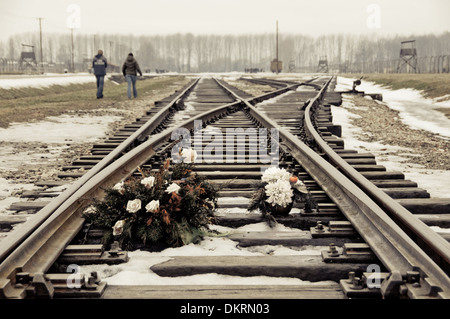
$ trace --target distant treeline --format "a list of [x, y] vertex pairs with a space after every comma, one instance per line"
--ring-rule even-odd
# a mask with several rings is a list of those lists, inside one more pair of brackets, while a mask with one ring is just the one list
[[[269, 71], [271, 62], [276, 56], [276, 34], [212, 35], [196, 35], [189, 33], [180, 33], [169, 35], [157, 35], [141, 36], [114, 34], [91, 35], [79, 34], [74, 32], [74, 61], [78, 66], [91, 59], [100, 47], [111, 64], [121, 65], [129, 52], [133, 52], [143, 69], [154, 71], [160, 69], [176, 72], [218, 72], [243, 71], [251, 68]], [[320, 58], [326, 56], [330, 66], [338, 67], [342, 65], [368, 65], [388, 61], [396, 61], [399, 56], [401, 41], [416, 40], [418, 58], [450, 54], [450, 31], [439, 35], [381, 36], [374, 34], [357, 35], [353, 34], [335, 34], [313, 37], [303, 34], [279, 34], [279, 58], [283, 63], [283, 71], [301, 71], [314, 70], [317, 66]], [[44, 33], [42, 49], [44, 62], [62, 63], [70, 67], [72, 50], [71, 34]], [[22, 44], [33, 45], [37, 61], [40, 62], [39, 34], [33, 33], [16, 34], [7, 41], [0, 43], [0, 58], [14, 60], [18, 60], [22, 51], [31, 51], [30, 47], [22, 46]]]

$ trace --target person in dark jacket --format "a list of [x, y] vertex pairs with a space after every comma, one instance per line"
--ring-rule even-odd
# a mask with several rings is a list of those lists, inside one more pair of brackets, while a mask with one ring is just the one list
[[125, 61], [122, 68], [122, 72], [126, 79], [128, 84], [128, 88], [127, 93], [129, 99], [131, 99], [131, 84], [133, 87], [133, 94], [134, 98], [137, 98], [136, 80], [137, 74], [138, 72], [142, 77], [142, 73], [138, 63], [134, 57], [132, 53], [129, 53], [126, 60]]
[[99, 99], [103, 98], [104, 76], [105, 78], [106, 73], [107, 63], [107, 59], [103, 56], [103, 52], [102, 50], [98, 50], [98, 54], [94, 57], [92, 65], [93, 67], [94, 75], [96, 76], [97, 82], [97, 99]]

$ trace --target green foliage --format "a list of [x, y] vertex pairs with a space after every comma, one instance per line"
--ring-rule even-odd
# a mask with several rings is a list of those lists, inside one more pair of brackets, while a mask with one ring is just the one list
[[[159, 245], [175, 247], [197, 241], [203, 235], [214, 218], [214, 211], [217, 201], [217, 190], [203, 178], [192, 172], [192, 164], [181, 163], [172, 165], [172, 172], [169, 171], [169, 160], [157, 173], [140, 170], [142, 176], [132, 177], [125, 181], [105, 190], [105, 196], [103, 200], [94, 200], [91, 211], [87, 211], [84, 215], [87, 221], [97, 228], [105, 230], [104, 243], [110, 243], [116, 239], [123, 249], [132, 249], [138, 247], [150, 248], [155, 245]], [[129, 203], [136, 203], [134, 207]]]

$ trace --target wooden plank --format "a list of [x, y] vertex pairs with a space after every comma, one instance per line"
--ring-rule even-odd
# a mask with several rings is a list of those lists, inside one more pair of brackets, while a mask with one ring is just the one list
[[61, 193], [62, 192], [48, 191], [42, 191], [36, 190], [32, 190], [30, 191], [25, 191], [19, 196], [22, 198], [33, 198], [52, 197], [56, 197], [60, 195]]
[[174, 257], [170, 260], [151, 266], [150, 269], [158, 275], [172, 277], [211, 273], [236, 276], [261, 276], [282, 277], [297, 278], [312, 282], [332, 280], [337, 282], [343, 278], [347, 277], [349, 272], [354, 271], [366, 271], [368, 264], [357, 263], [341, 264], [324, 263], [321, 256], [306, 256], [302, 255], [292, 256], [287, 256], [180, 256]]
[[0, 228], [5, 227], [9, 227], [15, 224], [22, 223], [26, 222], [28, 218], [31, 215], [0, 215]]
[[47, 204], [51, 202], [48, 201], [34, 201], [30, 202], [19, 202], [11, 204], [11, 206], [7, 209], [15, 211], [30, 210], [34, 210], [41, 209], [47, 205]]
[[450, 214], [415, 214], [416, 217], [429, 226], [438, 226], [442, 228], [450, 228]]
[[108, 285], [101, 299], [344, 299], [346, 298], [338, 283], [331, 283], [326, 285], [273, 285], [269, 286], [265, 285], [168, 285], [138, 286], [130, 286]]
[[397, 201], [403, 206], [411, 212], [415, 214], [450, 214], [450, 198], [430, 198], [424, 199], [410, 198], [405, 199], [398, 199]]
[[243, 247], [263, 245], [271, 245], [302, 246], [310, 245], [317, 246], [326, 246], [333, 242], [337, 245], [342, 245], [349, 242], [357, 242], [358, 240], [354, 238], [334, 236], [316, 238], [312, 238], [310, 231], [298, 232], [259, 232], [237, 233], [232, 234], [227, 237], [230, 239], [239, 242], [239, 245]]
[[430, 194], [425, 190], [420, 188], [380, 188], [382, 190], [386, 193], [393, 198], [430, 198]]
[[51, 187], [57, 187], [61, 186], [68, 185], [71, 183], [67, 181], [39, 181], [34, 184], [37, 186], [46, 187], [44, 186]]
[[383, 188], [397, 188], [401, 187], [402, 188], [409, 187], [413, 188], [418, 187], [418, 183], [409, 180], [405, 180], [402, 179], [398, 180], [372, 180], [371, 182], [378, 187]]
[[[277, 222], [286, 226], [290, 227], [294, 227], [300, 229], [308, 229], [311, 227], [316, 225], [318, 221], [326, 223], [330, 221], [339, 220], [343, 218], [342, 216], [317, 216], [314, 214], [307, 215], [307, 214], [291, 213], [286, 217], [276, 217]], [[238, 227], [243, 226], [248, 224], [252, 224], [261, 222], [265, 220], [262, 216], [262, 214], [238, 213], [231, 213], [233, 214], [216, 215], [216, 223], [220, 225], [231, 227]]]
[[361, 172], [361, 174], [365, 177], [370, 180], [373, 179], [377, 180], [384, 179], [403, 179], [405, 178], [403, 173], [401, 172]]

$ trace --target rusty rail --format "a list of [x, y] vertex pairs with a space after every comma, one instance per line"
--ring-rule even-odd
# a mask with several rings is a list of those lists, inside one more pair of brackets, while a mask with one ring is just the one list
[[[242, 109], [264, 127], [278, 129], [283, 148], [287, 150], [323, 188], [372, 248], [379, 258], [391, 272], [391, 277], [383, 282], [382, 290], [385, 297], [395, 295], [404, 283], [403, 278], [409, 271], [417, 271], [419, 266], [423, 276], [422, 282], [426, 288], [425, 294], [429, 295], [431, 290], [437, 297], [450, 298], [450, 282], [448, 276], [421, 250], [371, 197], [341, 172], [302, 142], [298, 138], [257, 110], [252, 103], [284, 93], [302, 84], [296, 84], [253, 99], [242, 99], [235, 95], [238, 101], [217, 107], [182, 123], [179, 127], [194, 129], [195, 121], [200, 120], [205, 123]], [[156, 148], [163, 146], [165, 152], [175, 141], [169, 142], [175, 127], [151, 136], [147, 140], [113, 162], [107, 163], [79, 185], [64, 196], [64, 200], [32, 234], [2, 260], [0, 267], [0, 297], [13, 298], [26, 298], [27, 287], [16, 286], [15, 277], [18, 272], [28, 272], [34, 275], [44, 274], [63, 249], [64, 243], [68, 243], [83, 223], [82, 212], [92, 199], [102, 196], [102, 188], [108, 187], [130, 176], [136, 168], [156, 154]], [[319, 102], [331, 80], [322, 89], [316, 98], [308, 103], [308, 113], [311, 106]], [[410, 297], [423, 297], [423, 286], [421, 291], [416, 291], [414, 286], [407, 286]]]
[[[182, 98], [188, 94], [198, 82], [199, 78], [193, 82], [147, 122], [118, 146], [65, 191], [47, 205], [21, 226], [20, 230], [12, 233], [2, 241], [0, 249], [0, 297], [14, 296], [14, 298], [25, 298], [25, 290], [14, 287], [16, 273], [24, 272], [35, 273], [44, 273], [56, 259], [65, 247], [64, 243], [69, 243], [81, 228], [83, 224], [82, 211], [87, 199], [93, 198], [101, 193], [101, 187], [106, 186], [99, 182], [98, 175], [105, 174], [103, 170], [144, 139], [172, 112]], [[128, 171], [132, 170], [131, 165], [125, 166], [122, 161], [117, 161], [120, 165], [120, 172], [116, 173], [117, 177], [126, 176]], [[153, 149], [136, 154], [134, 164], [153, 154]], [[87, 191], [87, 187], [93, 188]], [[111, 178], [109, 182], [115, 179]]]
[[[330, 79], [315, 98], [308, 103], [305, 112], [305, 128], [309, 134], [316, 142], [329, 159], [330, 163], [339, 169], [343, 174], [337, 173], [324, 177], [322, 185], [325, 189], [334, 187], [328, 184], [330, 179], [336, 180], [337, 185], [342, 183], [343, 189], [347, 189], [342, 199], [339, 195], [333, 198], [341, 208], [344, 214], [370, 246], [374, 252], [387, 268], [399, 278], [405, 277], [408, 272], [419, 271], [423, 279], [427, 282], [428, 288], [427, 292], [431, 295], [439, 295], [446, 298], [450, 298], [450, 280], [446, 273], [449, 269], [450, 253], [450, 244], [442, 237], [436, 233], [401, 205], [363, 176], [344, 160], [325, 142], [314, 128], [310, 115], [311, 109], [319, 104], [332, 78]], [[415, 235], [413, 239], [420, 238], [421, 243], [427, 244], [427, 250], [434, 252], [434, 260], [405, 232], [404, 228]], [[421, 296], [424, 289], [408, 286], [408, 293], [412, 296]], [[355, 204], [360, 203], [361, 209], [358, 214], [347, 206], [346, 200], [352, 200]], [[350, 185], [350, 181], [363, 191], [351, 190], [354, 186]], [[401, 227], [394, 223], [393, 219], [400, 222]], [[398, 287], [402, 282], [396, 282]]]
[[419, 298], [427, 296], [438, 296], [442, 298], [450, 298], [450, 280], [445, 271], [430, 258], [405, 232], [388, 214], [393, 214], [415, 231], [446, 261], [450, 253], [450, 244], [415, 217], [393, 199], [379, 189], [343, 160], [326, 143], [316, 131], [311, 120], [310, 113], [312, 107], [320, 102], [333, 78], [332, 76], [321, 89], [314, 99], [310, 100], [305, 111], [305, 125], [308, 132], [332, 160], [328, 162], [296, 137], [260, 112], [247, 100], [240, 98], [247, 108], [250, 115], [260, 124], [267, 128], [279, 128], [279, 138], [290, 153], [315, 180], [340, 209], [353, 226], [366, 241], [383, 264], [391, 273], [389, 280], [385, 280], [381, 290], [385, 297], [397, 296], [406, 277], [413, 272], [419, 272], [422, 280], [421, 285], [417, 287], [412, 284], [406, 285], [409, 298]]
[[[37, 293], [40, 297], [51, 297], [52, 293], [49, 285], [41, 283], [45, 273], [59, 256], [67, 245], [81, 229], [84, 221], [82, 214], [85, 208], [91, 203], [92, 199], [103, 197], [103, 190], [128, 177], [140, 166], [147, 162], [151, 157], [157, 154], [155, 148], [163, 146], [165, 150], [177, 141], [168, 143], [177, 127], [170, 128], [160, 133], [149, 136], [148, 140], [139, 145], [122, 155], [137, 138], [144, 139], [145, 135], [149, 135], [175, 104], [197, 83], [198, 79], [189, 88], [184, 91], [143, 127], [124, 142], [67, 190], [39, 212], [39, 216], [26, 226], [24, 231], [2, 242], [2, 246], [6, 242], [1, 251], [0, 278], [0, 298], [27, 298], [28, 285], [16, 285], [17, 281], [17, 274], [28, 273], [32, 279], [29, 285], [37, 285], [41, 287]], [[204, 123], [240, 110], [244, 105], [240, 100], [213, 109], [198, 115], [179, 126], [189, 129], [194, 129], [195, 121], [200, 120]], [[284, 89], [269, 93], [260, 98], [266, 99], [278, 94], [285, 93]], [[34, 278], [38, 278], [39, 282], [34, 282]]]

